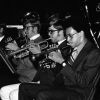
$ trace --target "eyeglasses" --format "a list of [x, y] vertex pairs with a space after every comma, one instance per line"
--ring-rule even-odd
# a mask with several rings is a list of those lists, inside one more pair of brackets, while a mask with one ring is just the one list
[[59, 30], [48, 30], [48, 33], [52, 34], [54, 32]]
[[72, 39], [74, 35], [78, 34], [76, 33], [72, 34], [68, 34], [66, 35], [67, 39], [68, 37]]
[[36, 27], [33, 25], [29, 26], [25, 26], [25, 30], [26, 28], [27, 30], [31, 27]]

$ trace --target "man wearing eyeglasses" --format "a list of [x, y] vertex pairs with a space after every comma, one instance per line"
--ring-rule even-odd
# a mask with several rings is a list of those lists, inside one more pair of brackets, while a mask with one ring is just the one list
[[72, 48], [69, 46], [67, 41], [65, 37], [64, 24], [63, 20], [60, 20], [58, 21], [49, 27], [49, 35], [52, 41], [53, 42], [58, 44], [58, 48], [61, 52], [65, 60], [66, 59], [68, 58], [68, 55], [70, 55]]
[[[66, 27], [66, 36], [68, 43], [73, 49], [73, 51], [67, 63], [59, 52], [51, 52], [51, 55], [50, 53], [49, 58], [56, 62], [60, 63], [63, 67], [63, 68], [57, 76], [54, 82], [56, 86], [53, 88], [48, 89], [50, 90], [43, 90], [38, 93], [38, 96], [36, 100], [87, 100], [91, 98], [92, 98], [94, 92], [92, 91], [95, 91], [95, 87], [98, 81], [100, 69], [100, 51], [91, 39], [93, 38], [90, 38], [91, 34], [89, 32], [88, 26], [82, 18], [78, 16], [74, 16], [69, 20], [67, 20]], [[71, 61], [71, 58], [73, 58], [73, 63], [69, 62]], [[58, 84], [60, 82], [63, 84]], [[74, 53], [75, 51], [76, 53], [76, 54]]]
[[[24, 17], [22, 22], [24, 27], [23, 32], [27, 37], [27, 43], [31, 43], [31, 41], [35, 43], [41, 42], [43, 39], [40, 35], [40, 22], [39, 17], [37, 13], [36, 14], [31, 12], [27, 12], [29, 13], [26, 13], [25, 18]], [[37, 72], [36, 68], [38, 67], [38, 64], [34, 65], [32, 61], [31, 60], [33, 59], [30, 60], [31, 57], [29, 56], [21, 59], [20, 61], [20, 58], [17, 64], [18, 64], [16, 71], [16, 72], [19, 76], [19, 82], [32, 82]], [[2, 100], [6, 100], [4, 99], [8, 100], [10, 99], [9, 96], [11, 92], [15, 90], [17, 91], [16, 98], [14, 100], [19, 97], [18, 96], [17, 97], [18, 91], [19, 85], [20, 83], [17, 84], [15, 84], [2, 87], [0, 91], [0, 96]], [[20, 49], [20, 47], [14, 43], [7, 43], [9, 44], [5, 47], [8, 49], [13, 50], [15, 51]], [[33, 51], [37, 53], [40, 53], [40, 48], [37, 49], [33, 48], [32, 49]], [[29, 44], [26, 44], [22, 46], [26, 46]], [[31, 47], [29, 47], [29, 48], [31, 52]]]

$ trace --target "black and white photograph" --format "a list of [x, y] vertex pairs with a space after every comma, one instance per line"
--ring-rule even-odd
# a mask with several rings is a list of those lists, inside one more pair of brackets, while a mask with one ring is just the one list
[[0, 3], [0, 100], [100, 100], [100, 41], [100, 0], [44, 0], [46, 1], [40, 0], [1, 0]]

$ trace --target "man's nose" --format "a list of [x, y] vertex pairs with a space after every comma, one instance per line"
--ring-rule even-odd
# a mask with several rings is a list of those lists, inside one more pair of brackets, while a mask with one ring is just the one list
[[49, 31], [48, 35], [51, 37], [51, 35]]

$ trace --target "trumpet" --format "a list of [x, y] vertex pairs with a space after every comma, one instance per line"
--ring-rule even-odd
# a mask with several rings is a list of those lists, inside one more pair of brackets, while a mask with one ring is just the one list
[[38, 43], [34, 43], [34, 41], [31, 43], [30, 43], [24, 47], [23, 47], [20, 49], [19, 50], [10, 52], [7, 56], [9, 57], [13, 56], [15, 58], [23, 58], [29, 55], [30, 51], [29, 52], [29, 47], [32, 45], [38, 45], [40, 47], [41, 51], [47, 49], [49, 46], [49, 40], [51, 40], [51, 38], [47, 38], [49, 39], [45, 39], [44, 41]]

